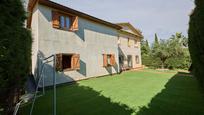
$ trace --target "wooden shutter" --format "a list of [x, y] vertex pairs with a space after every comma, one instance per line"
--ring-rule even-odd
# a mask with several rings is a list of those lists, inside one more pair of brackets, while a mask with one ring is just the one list
[[73, 54], [71, 61], [71, 67], [72, 69], [76, 69], [79, 70], [80, 68], [80, 55], [78, 54]]
[[107, 54], [103, 54], [103, 65], [105, 68], [108, 64], [107, 59]]
[[71, 18], [72, 22], [70, 30], [73, 31], [77, 31], [78, 29], [78, 16], [74, 16], [73, 18], [72, 16], [72, 20]]
[[63, 67], [62, 62], [62, 54], [56, 54], [56, 71], [63, 71], [63, 68], [62, 65]]
[[111, 64], [112, 66], [115, 65], [115, 55], [113, 54], [111, 54]]
[[59, 17], [60, 19], [60, 14], [56, 11], [52, 11], [52, 24], [54, 28], [60, 28], [60, 22], [59, 19], [60, 21]]

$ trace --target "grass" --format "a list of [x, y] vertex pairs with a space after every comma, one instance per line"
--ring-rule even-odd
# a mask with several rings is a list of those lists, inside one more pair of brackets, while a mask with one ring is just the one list
[[[204, 115], [204, 102], [203, 93], [194, 77], [189, 77], [189, 75], [182, 74], [174, 72], [162, 72], [151, 70], [143, 70], [145, 71], [129, 72], [125, 72], [119, 75], [110, 76], [85, 80], [72, 85], [64, 85], [57, 88], [57, 111], [58, 115], [128, 115], [132, 114], [143, 115]], [[45, 96], [38, 98], [34, 108], [33, 115], [52, 115], [52, 90], [48, 90]], [[21, 107], [20, 112], [21, 115], [28, 115], [30, 107], [30, 104], [25, 106]]]

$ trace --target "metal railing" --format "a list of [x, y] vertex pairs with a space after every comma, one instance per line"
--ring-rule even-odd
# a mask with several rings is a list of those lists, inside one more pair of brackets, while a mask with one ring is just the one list
[[[42, 62], [41, 66], [40, 71], [40, 73], [35, 75], [37, 77], [35, 78], [40, 78], [38, 79], [37, 80], [37, 85], [35, 91], [34, 96], [29, 96], [29, 94], [28, 94], [24, 97], [16, 104], [15, 109], [13, 113], [13, 115], [17, 115], [17, 113], [22, 102], [23, 104], [24, 100], [26, 102], [31, 99], [33, 98], [31, 107], [30, 111], [30, 115], [32, 115], [33, 110], [36, 99], [37, 98], [44, 95], [45, 93], [45, 81], [43, 72], [44, 72], [45, 65], [50, 62], [53, 62], [53, 91], [54, 89], [53, 94], [53, 115], [56, 115], [56, 75], [55, 71], [56, 61], [56, 55], [52, 55], [48, 57], [44, 58], [43, 59], [41, 55], [38, 51], [37, 59], [40, 59]], [[37, 95], [41, 80], [42, 80], [42, 93], [41, 95]], [[40, 66], [38, 65], [37, 65], [39, 69]], [[48, 59], [53, 59], [51, 60]], [[38, 70], [37, 73], [39, 72]], [[31, 93], [30, 95], [32, 95]]]
[[[34, 106], [35, 104], [36, 98], [43, 96], [45, 93], [45, 80], [43, 72], [44, 72], [45, 66], [47, 63], [52, 62], [53, 62], [53, 91], [54, 89], [53, 94], [53, 115], [56, 115], [56, 79], [55, 70], [56, 56], [54, 55], [52, 55], [48, 57], [42, 59], [41, 56], [42, 57], [38, 52], [38, 57], [41, 61], [42, 60], [42, 64], [40, 69], [40, 73], [38, 74], [37, 74], [36, 78], [40, 78], [37, 81], [37, 85], [34, 95], [30, 111], [30, 115], [32, 115]], [[40, 84], [41, 80], [42, 82], [42, 93], [41, 95], [37, 95], [39, 91], [38, 91]], [[51, 59], [53, 60], [50, 60]]]

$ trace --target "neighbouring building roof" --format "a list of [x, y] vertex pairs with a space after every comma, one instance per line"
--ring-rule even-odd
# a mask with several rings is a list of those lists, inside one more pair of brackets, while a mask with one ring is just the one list
[[92, 21], [108, 26], [119, 30], [122, 29], [121, 26], [120, 26], [116, 24], [111, 23], [98, 18], [92, 16], [76, 10], [70, 8], [59, 4], [49, 0], [29, 0], [28, 6], [27, 9], [30, 14], [27, 21], [27, 27], [30, 28], [32, 19], [32, 12], [34, 7], [37, 3], [53, 8], [61, 11], [70, 13], [89, 20]]
[[[132, 25], [130, 23], [126, 22], [125, 23], [117, 23], [117, 25], [121, 26], [122, 29], [119, 31], [125, 34], [134, 35], [142, 39], [143, 38], [142, 32], [138, 29], [136, 28]], [[128, 31], [127, 28], [130, 29], [132, 32]], [[126, 27], [128, 27], [126, 28]]]

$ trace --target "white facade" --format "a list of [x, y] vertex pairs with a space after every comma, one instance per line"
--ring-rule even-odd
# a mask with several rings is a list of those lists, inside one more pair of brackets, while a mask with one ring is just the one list
[[[121, 27], [118, 25], [112, 24], [99, 19], [95, 18], [96, 22], [90, 19], [95, 17], [83, 18], [83, 13], [77, 15], [73, 14], [78, 17], [77, 26], [77, 31], [71, 31], [53, 27], [53, 11], [63, 12], [65, 14], [70, 14], [69, 9], [67, 12], [56, 9], [37, 3], [32, 10], [31, 22], [30, 26], [32, 33], [33, 40], [32, 47], [32, 72], [36, 75], [38, 75], [42, 65], [42, 60], [38, 58], [38, 54], [44, 58], [51, 55], [60, 54], [76, 54], [80, 56], [79, 61], [80, 68], [66, 71], [56, 71], [57, 79], [57, 84], [75, 81], [88, 78], [118, 73], [121, 69], [121, 65], [128, 65], [131, 60], [131, 68], [141, 67], [141, 58], [140, 43], [141, 37], [135, 37], [135, 32], [128, 28], [123, 28], [123, 30], [117, 30]], [[45, 80], [45, 86], [52, 85], [53, 79], [53, 70], [54, 70], [52, 62], [45, 65], [45, 69], [43, 73]], [[112, 63], [107, 65], [109, 66], [104, 66], [104, 54], [110, 58], [106, 59]], [[119, 60], [119, 56], [125, 56], [121, 63]], [[120, 31], [126, 31], [126, 34], [122, 32]]]
[[[63, 83], [87, 78], [92, 77], [100, 76], [117, 73], [119, 71], [118, 58], [118, 46], [117, 42], [118, 42], [117, 30], [107, 26], [93, 22], [83, 18], [79, 17], [79, 30], [75, 32], [72, 32], [54, 28], [52, 26], [52, 11], [53, 9], [39, 4], [35, 6], [33, 11], [31, 27], [33, 36], [32, 59], [32, 68], [34, 73], [38, 69], [37, 62], [37, 54], [38, 50], [45, 58], [53, 54], [64, 53], [76, 53], [80, 55], [80, 70], [76, 70], [61, 72], [57, 72], [57, 83]], [[114, 54], [116, 63], [114, 67], [103, 67], [103, 54]], [[53, 68], [50, 63], [49, 65], [46, 65], [45, 77], [46, 77], [45, 81], [45, 85], [52, 85], [52, 70]]]
[[119, 54], [120, 62], [119, 62], [122, 67], [127, 69], [131, 69], [138, 68], [142, 67], [141, 54], [140, 45], [141, 41], [141, 37], [135, 35], [135, 33], [129, 28], [127, 27], [129, 26], [121, 26], [123, 27], [122, 31], [119, 32], [119, 37], [118, 41], [119, 47]]

